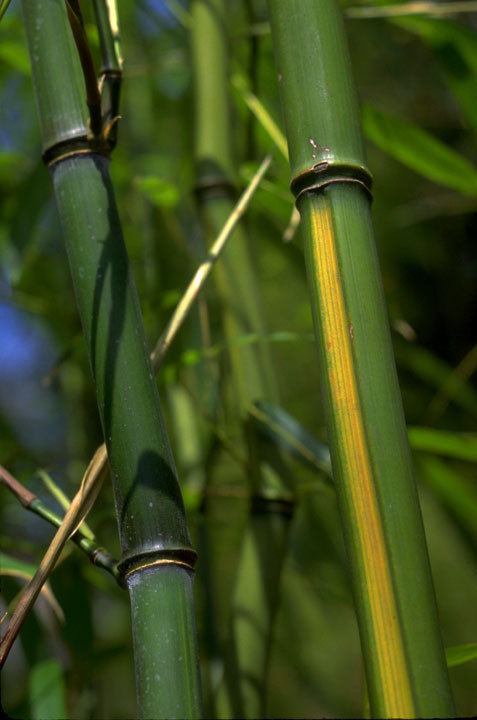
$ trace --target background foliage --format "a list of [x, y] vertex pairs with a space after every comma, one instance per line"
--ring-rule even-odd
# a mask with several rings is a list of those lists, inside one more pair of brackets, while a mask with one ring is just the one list
[[[477, 533], [476, 449], [477, 389], [476, 384], [477, 230], [477, 15], [468, 13], [453, 17], [359, 17], [360, 6], [353, 3], [347, 22], [375, 186], [374, 214], [378, 246], [407, 420], [409, 425], [445, 644], [452, 647], [477, 640], [475, 560]], [[92, 385], [48, 177], [43, 166], [20, 8], [14, 2], [0, 25], [0, 291], [0, 458], [10, 471], [51, 505], [56, 503], [38, 471], [43, 468], [71, 498], [93, 449], [102, 441]], [[120, 138], [111, 168], [151, 348], [159, 335], [199, 259], [202, 239], [194, 192], [192, 73], [187, 4], [171, 0], [120, 0], [125, 67]], [[237, 427], [243, 420], [230, 394], [228, 360], [222, 328], [220, 287], [210, 282], [206, 294], [210, 323], [210, 344], [203, 350], [198, 315], [191, 318], [170, 354], [158, 381], [196, 545], [198, 549], [198, 618], [207, 708], [221, 677], [228, 613], [247, 515], [248, 484], [244, 468], [245, 446]], [[280, 405], [300, 423], [301, 440], [313, 447], [302, 428], [326, 442], [300, 234], [283, 242], [292, 209], [287, 166], [266, 129], [252, 116], [244, 98], [244, 80], [280, 124], [280, 107], [265, 2], [230, 1], [231, 88], [238, 181], [243, 184], [266, 151], [276, 152], [272, 170], [256, 196], [246, 221], [263, 302], [268, 340], [279, 383]], [[347, 578], [334, 493], [325, 476], [295, 456], [290, 454], [290, 486], [298, 497], [282, 577], [267, 696], [267, 713], [275, 717], [360, 716], [363, 712], [363, 679], [357, 631]], [[131, 718], [135, 713], [129, 613], [126, 594], [71, 547], [50, 581], [55, 600], [39, 600], [4, 671], [2, 703], [13, 717]], [[48, 543], [52, 529], [23, 509], [1, 489], [2, 613], [12, 601]], [[88, 521], [100, 543], [119, 554], [111, 488], [106, 484]], [[476, 714], [475, 661], [450, 669], [459, 715]], [[97, 52], [98, 42], [91, 15], [87, 13], [90, 42]], [[239, 347], [258, 342], [250, 335], [236, 339]]]

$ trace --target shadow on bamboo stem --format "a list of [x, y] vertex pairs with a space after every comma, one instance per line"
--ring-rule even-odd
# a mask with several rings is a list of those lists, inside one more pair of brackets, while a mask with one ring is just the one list
[[[1, 476], [4, 482], [25, 506], [59, 527], [59, 529], [46, 553], [40, 572], [25, 589], [20, 603], [12, 618], [13, 624], [4, 646], [6, 650], [2, 651], [3, 663], [18, 632], [44, 583], [53, 570], [61, 549], [71, 537], [75, 541], [74, 526], [81, 511], [86, 515], [85, 503], [87, 498], [83, 493], [83, 488], [87, 486], [99, 490], [101, 478], [105, 470], [108, 457], [106, 447], [104, 444], [98, 448], [94, 457], [88, 467], [81, 484], [80, 490], [71, 504], [79, 507], [75, 515], [68, 513], [63, 520], [57, 519], [47, 509], [39, 505], [37, 499], [24, 489], [7, 473]], [[247, 188], [244, 192], [212, 246], [208, 258], [199, 266], [165, 330], [151, 354], [151, 360], [156, 371], [161, 364], [170, 345], [177, 334], [234, 228], [246, 208], [271, 162], [271, 157], [266, 157]], [[111, 572], [121, 585], [122, 581], [117, 564], [106, 551], [93, 545], [86, 545], [86, 538], [79, 544], [94, 562]], [[96, 285], [101, 295], [102, 290], [102, 273]]]
[[[191, 589], [191, 575], [195, 558], [187, 530], [184, 507], [164, 426], [157, 388], [146, 351], [139, 305], [124, 243], [106, 158], [97, 151], [105, 151], [104, 145], [92, 144], [86, 125], [84, 86], [63, 0], [22, 0], [45, 156], [49, 165], [78, 305], [96, 387], [97, 400], [111, 466], [122, 553], [119, 569], [130, 590], [134, 608], [132, 618], [157, 616], [156, 609], [161, 611], [161, 628], [181, 638], [181, 643], [147, 644], [139, 626], [133, 629], [139, 717], [191, 718], [201, 716], [201, 702]], [[164, 653], [170, 658], [166, 666], [161, 664]], [[168, 605], [161, 602], [163, 597], [169, 597]]]

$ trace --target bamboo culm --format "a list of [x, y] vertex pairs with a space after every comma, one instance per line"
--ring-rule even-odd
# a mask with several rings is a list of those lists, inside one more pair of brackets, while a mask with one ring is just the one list
[[119, 568], [131, 596], [138, 708], [140, 718], [193, 718], [201, 716], [201, 704], [192, 590], [194, 552], [190, 544], [182, 499], [161, 413], [158, 393], [146, 350], [142, 322], [108, 170], [108, 159], [91, 147], [86, 119], [84, 83], [68, 22], [64, 0], [22, 0], [44, 150], [47, 157], [97, 395], [97, 399], [111, 467], [122, 553]]
[[371, 179], [367, 168], [359, 122], [358, 106], [340, 7], [336, 0], [267, 0], [289, 148], [293, 188], [301, 216], [309, 286], [319, 352], [333, 470], [348, 553], [372, 712], [375, 717], [451, 717], [454, 711], [442, 645], [424, 533], [409, 450], [374, 241], [370, 210]]
[[[251, 427], [246, 434], [250, 470], [251, 516], [243, 538], [231, 602], [225, 609], [228, 620], [228, 639], [225, 646], [214, 650], [225, 654], [225, 675], [214, 697], [216, 715], [222, 717], [260, 718], [265, 712], [267, 679], [272, 633], [282, 566], [286, 550], [291, 514], [291, 493], [280, 473], [288, 470], [275, 449], [260, 447]], [[230, 101], [229, 68], [229, 36], [227, 3], [222, 0], [194, 0], [191, 4], [191, 31], [193, 66], [195, 77], [195, 148], [197, 167], [197, 192], [205, 234], [213, 237], [231, 211], [236, 181]], [[272, 403], [277, 398], [277, 385], [269, 349], [264, 339], [265, 325], [250, 238], [243, 227], [239, 227], [232, 242], [226, 250], [216, 276], [224, 313], [224, 333], [230, 349], [231, 381], [242, 426], [237, 429], [243, 432], [246, 414], [253, 401], [265, 398]], [[214, 557], [210, 565], [222, 568], [221, 547], [213, 538], [208, 545]], [[256, 346], [238, 346], [234, 340], [251, 332], [259, 338]], [[225, 605], [222, 592], [215, 604], [218, 613]]]

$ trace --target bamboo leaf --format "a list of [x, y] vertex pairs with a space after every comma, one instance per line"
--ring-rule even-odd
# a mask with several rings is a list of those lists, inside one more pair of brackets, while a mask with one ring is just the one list
[[[36, 472], [45, 486], [52, 496], [66, 512], [70, 508], [71, 502], [70, 500], [58, 485], [44, 469], [40, 469]], [[92, 541], [95, 540], [95, 535], [87, 523], [83, 522], [77, 530], [85, 537]]]
[[314, 437], [293, 417], [283, 409], [264, 401], [254, 403], [249, 412], [251, 417], [258, 428], [280, 447], [286, 450], [309, 467], [331, 477], [331, 461], [328, 447]]
[[62, 523], [49, 546], [38, 568], [25, 589], [9, 622], [7, 630], [0, 642], [0, 666], [3, 666], [11, 647], [21, 628], [38, 595], [54, 568], [66, 543], [82, 522], [91, 508], [101, 487], [104, 474], [106, 451], [102, 445], [96, 452], [85, 473], [79, 489], [72, 502], [64, 518]]
[[396, 354], [399, 365], [409, 370], [418, 378], [436, 388], [442, 393], [446, 392], [449, 399], [458, 406], [473, 416], [477, 418], [477, 394], [474, 388], [456, 373], [454, 369], [426, 349], [415, 344], [399, 343], [396, 346]]
[[276, 146], [285, 160], [288, 160], [288, 145], [284, 134], [263, 103], [249, 88], [246, 78], [240, 73], [236, 73], [232, 78], [232, 84], [238, 91], [249, 109]]
[[9, 7], [11, 0], [0, 0], [0, 20], [2, 19]]
[[35, 664], [32, 668], [29, 677], [29, 697], [31, 720], [57, 720], [60, 718], [64, 719], [68, 717], [65, 700], [65, 677], [64, 670], [58, 660], [54, 659], [50, 659]]
[[462, 644], [464, 645], [453, 646], [446, 649], [446, 658], [448, 667], [455, 667], [472, 661], [477, 659], [477, 643]]
[[384, 151], [411, 169], [432, 181], [467, 195], [477, 196], [477, 169], [464, 157], [418, 126], [366, 105], [363, 109], [363, 120], [365, 132], [368, 138]]
[[[0, 551], [0, 575], [14, 577], [29, 582], [37, 571], [35, 565], [20, 560], [12, 557]], [[41, 593], [50, 606], [60, 622], [64, 622], [64, 613], [58, 601], [52, 591], [50, 585], [47, 581], [41, 588]]]
[[460, 460], [472, 462], [477, 462], [477, 433], [460, 433], [423, 427], [410, 427], [408, 431], [410, 444], [413, 450], [430, 453]]
[[346, 9], [346, 13], [348, 17], [357, 19], [386, 18], [392, 18], [402, 16], [427, 15], [436, 17], [440, 17], [446, 15], [472, 13], [477, 10], [477, 3], [473, 0], [452, 0], [449, 2], [436, 2], [433, 0], [412, 0], [408, 2], [404, 0], [398, 0], [394, 2], [388, 2], [388, 0], [369, 0], [370, 6], [351, 6]]
[[267, 156], [256, 171], [250, 183], [231, 212], [218, 236], [212, 245], [205, 261], [199, 266], [179, 302], [164, 332], [161, 336], [151, 354], [152, 365], [157, 369], [163, 361], [169, 347], [189, 313], [195, 301], [206, 281], [212, 269], [225, 247], [227, 242], [247, 208], [250, 201], [269, 168], [271, 161], [271, 156]]
[[452, 466], [434, 455], [421, 454], [417, 460], [423, 481], [429, 486], [434, 494], [457, 521], [460, 528], [464, 529], [475, 542], [477, 539], [477, 492], [475, 487], [464, 479], [461, 473], [457, 472]]
[[36, 570], [34, 565], [10, 556], [4, 552], [0, 552], [0, 574], [15, 576], [23, 578], [27, 577], [29, 578], [33, 576]]

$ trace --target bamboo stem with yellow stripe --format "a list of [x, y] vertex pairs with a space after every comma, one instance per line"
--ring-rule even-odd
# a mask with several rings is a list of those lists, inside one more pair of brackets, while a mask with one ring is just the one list
[[373, 717], [401, 718], [453, 716], [454, 710], [441, 639], [424, 532], [412, 468], [383, 295], [370, 215], [371, 179], [366, 165], [350, 62], [340, 9], [336, 0], [269, 0], [270, 17], [289, 146], [293, 188], [301, 216], [311, 299], [319, 351], [333, 468], [347, 548]]

